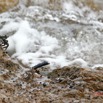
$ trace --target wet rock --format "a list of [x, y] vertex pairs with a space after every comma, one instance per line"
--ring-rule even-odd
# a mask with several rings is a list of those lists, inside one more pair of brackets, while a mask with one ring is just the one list
[[39, 74], [33, 69], [27, 68], [29, 69], [25, 68], [24, 69], [20, 66], [12, 61], [8, 55], [6, 54], [2, 48], [0, 48], [0, 103], [15, 103], [16, 100], [16, 103], [102, 103], [103, 99], [103, 73], [102, 69], [95, 70], [91, 69], [75, 67], [68, 67], [58, 68], [52, 71], [48, 71], [50, 70], [49, 67], [38, 68]]
[[74, 67], [62, 67], [64, 68], [56, 69], [52, 72], [48, 74], [48, 77], [52, 79], [55, 78], [59, 77], [64, 78], [70, 77], [68, 78], [73, 79], [74, 79], [78, 77], [79, 77], [80, 73], [86, 69]]
[[[65, 67], [57, 69], [56, 69], [52, 71], [52, 72], [48, 74], [48, 77], [54, 81], [55, 81], [55, 83], [57, 82], [57, 78], [59, 78], [60, 81], [61, 79], [66, 82], [62, 82], [62, 85], [64, 85], [68, 87], [68, 92], [67, 90], [63, 96], [65, 97], [72, 98], [79, 98], [79, 100], [83, 98], [88, 99], [89, 97], [89, 99], [93, 98], [93, 95], [91, 93], [94, 91], [101, 91], [102, 93], [103, 89], [103, 81], [102, 83], [103, 77], [103, 71], [101, 70], [94, 70], [81, 68], [75, 67]], [[60, 83], [61, 85], [61, 82]]]

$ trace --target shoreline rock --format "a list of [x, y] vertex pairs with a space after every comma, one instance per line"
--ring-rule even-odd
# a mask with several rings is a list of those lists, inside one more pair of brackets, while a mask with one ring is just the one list
[[[0, 48], [0, 103], [15, 103], [16, 100], [16, 103], [72, 103], [102, 103], [103, 99], [103, 69], [95, 70], [85, 68], [73, 67], [68, 67], [58, 68], [50, 72], [49, 71], [47, 75], [42, 75], [42, 71], [40, 72], [41, 74], [37, 74], [34, 69], [25, 70], [25, 67], [24, 69], [20, 66], [12, 61], [9, 56], [5, 53], [1, 47]], [[50, 69], [45, 69], [48, 70]]]
[[11, 8], [15, 7], [19, 2], [19, 0], [0, 0], [0, 13], [3, 12], [4, 12], [10, 9]]

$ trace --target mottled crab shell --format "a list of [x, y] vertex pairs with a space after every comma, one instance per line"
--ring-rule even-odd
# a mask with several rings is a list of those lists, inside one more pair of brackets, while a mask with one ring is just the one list
[[2, 48], [7, 49], [9, 45], [8, 42], [6, 34], [5, 36], [0, 36], [0, 46], [2, 46]]

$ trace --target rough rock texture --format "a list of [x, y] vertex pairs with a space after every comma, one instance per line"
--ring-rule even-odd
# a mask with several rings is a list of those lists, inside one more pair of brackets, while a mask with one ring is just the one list
[[[4, 52], [2, 48], [0, 46], [0, 103], [103, 103], [103, 70], [98, 68], [99, 69], [93, 70], [75, 67], [68, 67], [58, 68], [49, 73], [47, 72], [49, 68], [44, 71], [48, 73], [44, 75], [44, 76], [40, 74], [43, 74], [43, 69], [45, 68], [39, 68], [38, 70], [34, 70], [30, 68], [24, 68], [13, 62], [8, 55]], [[36, 72], [39, 71], [38, 73]]]
[[98, 4], [98, 2], [95, 3], [95, 0], [78, 0], [80, 1], [76, 0], [18, 0], [23, 3], [21, 4], [23, 4], [28, 7], [29, 6], [34, 5], [38, 6], [36, 5], [43, 7], [53, 10], [61, 10], [63, 8], [63, 4], [64, 2], [68, 2], [69, 3], [71, 1], [75, 3], [73, 4], [81, 8], [82, 6], [86, 6], [95, 11], [97, 11], [101, 9], [102, 7], [102, 5]]
[[11, 8], [15, 6], [19, 3], [19, 0], [0, 0], [0, 12], [2, 12], [6, 11]]
[[[20, 2], [21, 2], [26, 6], [36, 5], [41, 6], [54, 10], [61, 10], [62, 8], [63, 1], [64, 2], [70, 1], [68, 0], [0, 0], [0, 12], [3, 12], [9, 10], [9, 9], [14, 7]], [[80, 0], [81, 4], [79, 3], [78, 1], [74, 0], [74, 2], [73, 0], [74, 4], [79, 6], [79, 7], [82, 5], [80, 4], [84, 5], [85, 6], [86, 5], [93, 10], [97, 11], [101, 9], [102, 5], [100, 7], [100, 4], [96, 3], [94, 3], [94, 0]]]

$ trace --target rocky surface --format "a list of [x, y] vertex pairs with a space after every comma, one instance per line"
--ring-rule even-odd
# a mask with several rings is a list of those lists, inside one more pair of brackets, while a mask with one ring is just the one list
[[0, 0], [0, 12], [3, 12], [9, 10], [11, 8], [16, 6], [19, 2], [19, 0]]
[[[36, 5], [40, 6], [41, 4], [41, 6], [51, 9], [52, 10], [56, 9], [54, 10], [61, 10], [62, 8], [62, 3], [64, 2], [71, 1], [69, 0], [41, 0], [43, 1], [39, 0], [0, 0], [0, 12], [4, 12], [14, 7], [18, 4], [20, 3], [18, 2], [20, 2], [26, 6], [27, 6], [27, 7], [32, 5]], [[101, 9], [102, 7], [102, 3], [100, 6], [100, 2], [98, 5], [98, 2], [96, 3], [95, 4], [93, 0], [88, 0], [84, 1], [86, 0], [74, 1], [76, 0], [73, 1], [75, 5], [81, 6], [79, 2], [81, 2], [84, 6], [87, 5], [87, 6], [95, 11], [97, 11]], [[56, 7], [55, 5], [56, 3]]]
[[[58, 68], [54, 70], [51, 72], [47, 72], [50, 69], [40, 68], [38, 70], [34, 70], [30, 68], [24, 68], [21, 66], [15, 63], [10, 58], [3, 50], [0, 46], [0, 103], [102, 103], [103, 101], [103, 72], [102, 68], [98, 68], [94, 70], [84, 68], [72, 67], [68, 67]], [[46, 72], [48, 73], [44, 75], [43, 76], [43, 69], [45, 69], [44, 72]]]
[[[61, 68], [58, 68], [52, 71], [50, 70], [49, 66], [47, 66], [34, 70], [25, 65], [20, 61], [17, 61], [20, 63], [18, 63], [10, 58], [6, 52], [0, 46], [0, 103], [103, 103], [103, 68], [95, 68], [95, 70], [94, 70], [87, 68], [82, 68], [72, 65], [70, 68], [69, 66]], [[61, 10], [61, 1], [67, 1], [65, 0], [19, 0], [25, 3], [24, 4], [29, 8], [25, 11], [24, 9], [20, 11], [19, 12], [20, 7], [19, 9], [14, 9], [14, 10], [9, 17], [7, 15], [7, 19], [11, 19], [12, 17], [13, 21], [15, 17], [28, 17], [34, 24], [38, 25], [37, 29], [45, 30], [48, 34], [55, 34], [53, 35], [59, 34], [64, 35], [66, 30], [65, 28], [67, 23], [67, 30], [69, 29], [68, 27], [68, 23], [69, 25], [74, 23], [83, 25], [86, 23], [79, 20], [81, 20], [81, 16], [75, 16], [76, 14], [73, 16], [78, 18], [77, 19], [77, 20], [70, 18], [66, 15], [62, 16], [64, 15], [59, 16], [59, 13], [46, 10], [47, 9], [40, 8], [36, 9], [36, 7], [33, 8], [37, 11], [35, 12], [29, 12], [33, 10], [28, 7], [28, 6], [33, 5], [39, 5], [50, 9], [51, 10]], [[77, 37], [78, 28], [75, 27], [76, 29], [71, 28], [75, 31], [73, 33], [75, 37], [79, 42], [83, 40], [87, 42], [87, 40], [91, 42], [87, 44], [87, 45], [95, 43], [97, 39], [97, 41], [101, 41], [101, 39], [100, 39], [96, 36], [95, 35], [96, 39], [92, 38], [94, 37], [94, 28], [93, 26], [93, 33], [89, 32], [91, 31], [84, 30], [82, 34], [80, 34], [82, 38], [81, 40]], [[18, 0], [0, 0], [0, 12], [3, 12], [13, 7], [18, 4]], [[98, 11], [101, 10], [101, 7], [95, 4], [94, 4], [93, 0], [81, 0], [84, 7], [86, 5], [94, 11]], [[97, 48], [103, 45], [101, 43], [95, 47], [95, 44], [92, 50], [90, 51], [96, 51], [91, 55], [92, 52], [88, 51], [85, 51], [86, 54], [90, 53], [91, 54], [87, 56], [92, 56], [92, 59], [94, 63], [94, 58], [97, 53], [101, 54], [98, 58], [96, 57], [97, 60], [100, 64], [99, 60], [102, 55], [101, 51], [101, 47], [100, 49]], [[59, 22], [60, 19], [60, 23], [61, 23], [65, 24], [59, 28], [59, 24], [55, 26], [54, 24], [52, 28], [47, 26], [55, 21]], [[82, 9], [81, 4], [79, 1], [73, 0], [74, 4], [78, 6], [78, 7]], [[46, 25], [39, 23], [43, 21], [48, 22], [48, 24]], [[50, 18], [55, 16], [58, 18], [56, 19], [53, 18], [51, 23]], [[88, 10], [83, 12], [88, 14]], [[42, 26], [44, 25], [44, 28], [40, 28], [41, 24]], [[85, 37], [85, 31], [88, 35]], [[93, 39], [94, 40], [88, 39], [88, 37]], [[12, 14], [14, 11], [16, 15]], [[37, 22], [38, 24], [34, 23], [33, 21]], [[82, 28], [80, 26], [80, 33]], [[102, 17], [100, 17], [100, 20], [102, 20]], [[47, 3], [42, 3], [45, 1]], [[51, 16], [46, 16], [48, 14]], [[90, 34], [93, 35], [89, 37]], [[87, 16], [83, 16], [83, 18], [85, 17]], [[100, 30], [102, 31], [102, 27]], [[87, 39], [83, 39], [87, 37]], [[59, 29], [55, 28], [58, 27]], [[22, 11], [26, 12], [20, 12]], [[56, 6], [54, 5], [57, 4]], [[98, 30], [97, 33], [98, 35]], [[61, 35], [60, 38], [61, 40]], [[72, 47], [75, 45], [71, 46]]]

